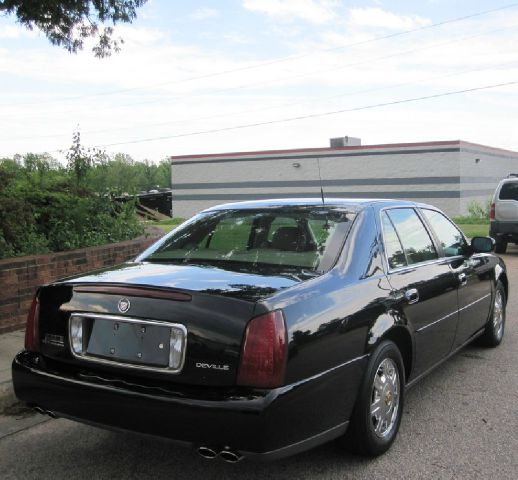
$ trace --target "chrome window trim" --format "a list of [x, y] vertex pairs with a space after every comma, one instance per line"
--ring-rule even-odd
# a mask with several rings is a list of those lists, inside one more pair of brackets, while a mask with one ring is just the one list
[[459, 260], [465, 258], [462, 256], [457, 256], [453, 257], [439, 257], [438, 259], [421, 262], [416, 264], [408, 265], [403, 267], [399, 267], [395, 269], [389, 269], [387, 273], [399, 273], [402, 271], [411, 270], [417, 267], [426, 266], [436, 264], [448, 264], [455, 260]]
[[416, 330], [416, 333], [420, 333], [422, 331], [438, 323], [470, 307], [491, 296], [491, 292], [465, 306], [454, 311], [438, 319]]
[[[170, 322], [164, 322], [148, 319], [143, 319], [113, 315], [75, 312], [70, 315], [68, 321], [69, 349], [74, 358], [88, 362], [143, 371], [150, 371], [171, 374], [177, 374], [181, 372], [184, 366], [186, 353], [187, 339], [187, 328], [181, 324]], [[77, 354], [73, 349], [71, 341], [71, 320], [78, 317], [107, 320], [121, 322], [144, 325], [151, 325], [179, 329], [183, 335], [181, 346], [181, 355], [180, 364], [177, 369], [172, 369], [168, 367], [154, 367], [142, 365], [136, 365], [128, 363]]]

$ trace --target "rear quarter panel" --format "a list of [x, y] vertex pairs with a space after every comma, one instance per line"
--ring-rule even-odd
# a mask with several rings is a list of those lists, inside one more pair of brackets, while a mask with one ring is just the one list
[[313, 382], [319, 385], [318, 392], [314, 392], [315, 405], [335, 405], [337, 409], [324, 409], [321, 414], [328, 417], [322, 423], [336, 423], [350, 416], [370, 353], [385, 332], [396, 324], [397, 320], [387, 312], [387, 307], [391, 289], [383, 270], [379, 238], [372, 211], [368, 209], [357, 216], [337, 265], [328, 273], [291, 288], [259, 303], [257, 313], [281, 308], [284, 312], [288, 334], [289, 352], [286, 370], [286, 384], [291, 385], [303, 382]]

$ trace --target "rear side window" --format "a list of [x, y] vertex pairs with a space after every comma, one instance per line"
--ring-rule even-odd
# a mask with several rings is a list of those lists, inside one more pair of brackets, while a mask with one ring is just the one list
[[434, 231], [440, 243], [441, 243], [444, 254], [447, 257], [462, 255], [465, 250], [466, 241], [456, 226], [440, 213], [432, 210], [422, 209], [422, 212]]
[[397, 232], [405, 254], [407, 262], [410, 265], [426, 261], [437, 259], [438, 255], [431, 238], [415, 210], [411, 208], [400, 208], [388, 210], [387, 213], [394, 227]]
[[500, 190], [499, 197], [500, 200], [514, 200], [518, 201], [518, 182], [507, 182], [502, 184], [502, 186]]
[[385, 212], [382, 213], [382, 224], [386, 256], [391, 269], [402, 267], [407, 265], [406, 257], [394, 227], [391, 221]]

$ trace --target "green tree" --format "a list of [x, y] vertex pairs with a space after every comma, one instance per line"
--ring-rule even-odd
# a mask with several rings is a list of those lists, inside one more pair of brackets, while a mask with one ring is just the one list
[[161, 160], [157, 167], [157, 183], [162, 187], [166, 187], [171, 188], [171, 164], [170, 160], [166, 158], [166, 159]]
[[112, 193], [118, 195], [126, 193], [133, 194], [143, 191], [147, 191], [159, 187], [170, 187], [170, 165], [168, 160], [164, 160], [157, 165], [149, 160], [137, 161], [127, 154], [117, 153], [113, 157], [97, 160], [93, 166], [89, 169], [85, 183], [94, 190], [101, 193]]
[[53, 45], [61, 46], [70, 52], [75, 53], [83, 48], [85, 38], [97, 37], [97, 42], [93, 49], [94, 55], [101, 58], [108, 56], [114, 51], [118, 51], [123, 40], [113, 38], [113, 27], [118, 23], [131, 23], [136, 17], [136, 11], [148, 0], [5, 0], [0, 0], [0, 13], [15, 15], [19, 23], [32, 30], [35, 26], [42, 31]]
[[106, 157], [105, 153], [95, 148], [86, 148], [81, 144], [80, 137], [80, 131], [73, 132], [73, 140], [71, 146], [66, 154], [68, 169], [72, 172], [75, 177], [77, 185], [83, 185], [90, 169], [97, 163], [102, 163]]
[[116, 202], [108, 195], [100, 195], [92, 189], [88, 183], [88, 173], [99, 164], [94, 158], [88, 156], [88, 152], [80, 148], [73, 151], [79, 151], [82, 164], [90, 166], [78, 184], [75, 169], [62, 167], [51, 157], [46, 155], [26, 154], [21, 162], [11, 159], [0, 159], [0, 258], [53, 251], [59, 251], [126, 240], [134, 238], [143, 232], [143, 227], [136, 214], [135, 202], [129, 201], [122, 204]]
[[48, 251], [48, 243], [45, 237], [37, 230], [34, 213], [32, 208], [25, 198], [18, 184], [26, 180], [20, 173], [22, 169], [14, 160], [2, 159], [0, 163], [0, 258], [9, 257], [15, 255], [25, 255]]
[[[131, 194], [137, 193], [139, 189], [139, 174], [138, 163], [134, 161], [132, 157], [126, 154], [118, 153], [101, 165], [99, 164], [93, 169], [91, 177], [92, 181], [92, 187], [98, 191], [113, 193], [119, 195], [126, 193]], [[98, 188], [102, 185], [102, 189]]]

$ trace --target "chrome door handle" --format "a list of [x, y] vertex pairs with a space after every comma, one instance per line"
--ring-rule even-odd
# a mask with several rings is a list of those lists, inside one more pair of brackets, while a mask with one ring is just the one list
[[417, 289], [413, 288], [408, 290], [404, 293], [405, 299], [407, 300], [408, 304], [414, 304], [418, 302], [419, 300], [419, 294]]
[[458, 275], [458, 279], [461, 287], [467, 284], [467, 277], [465, 273], [461, 273]]

